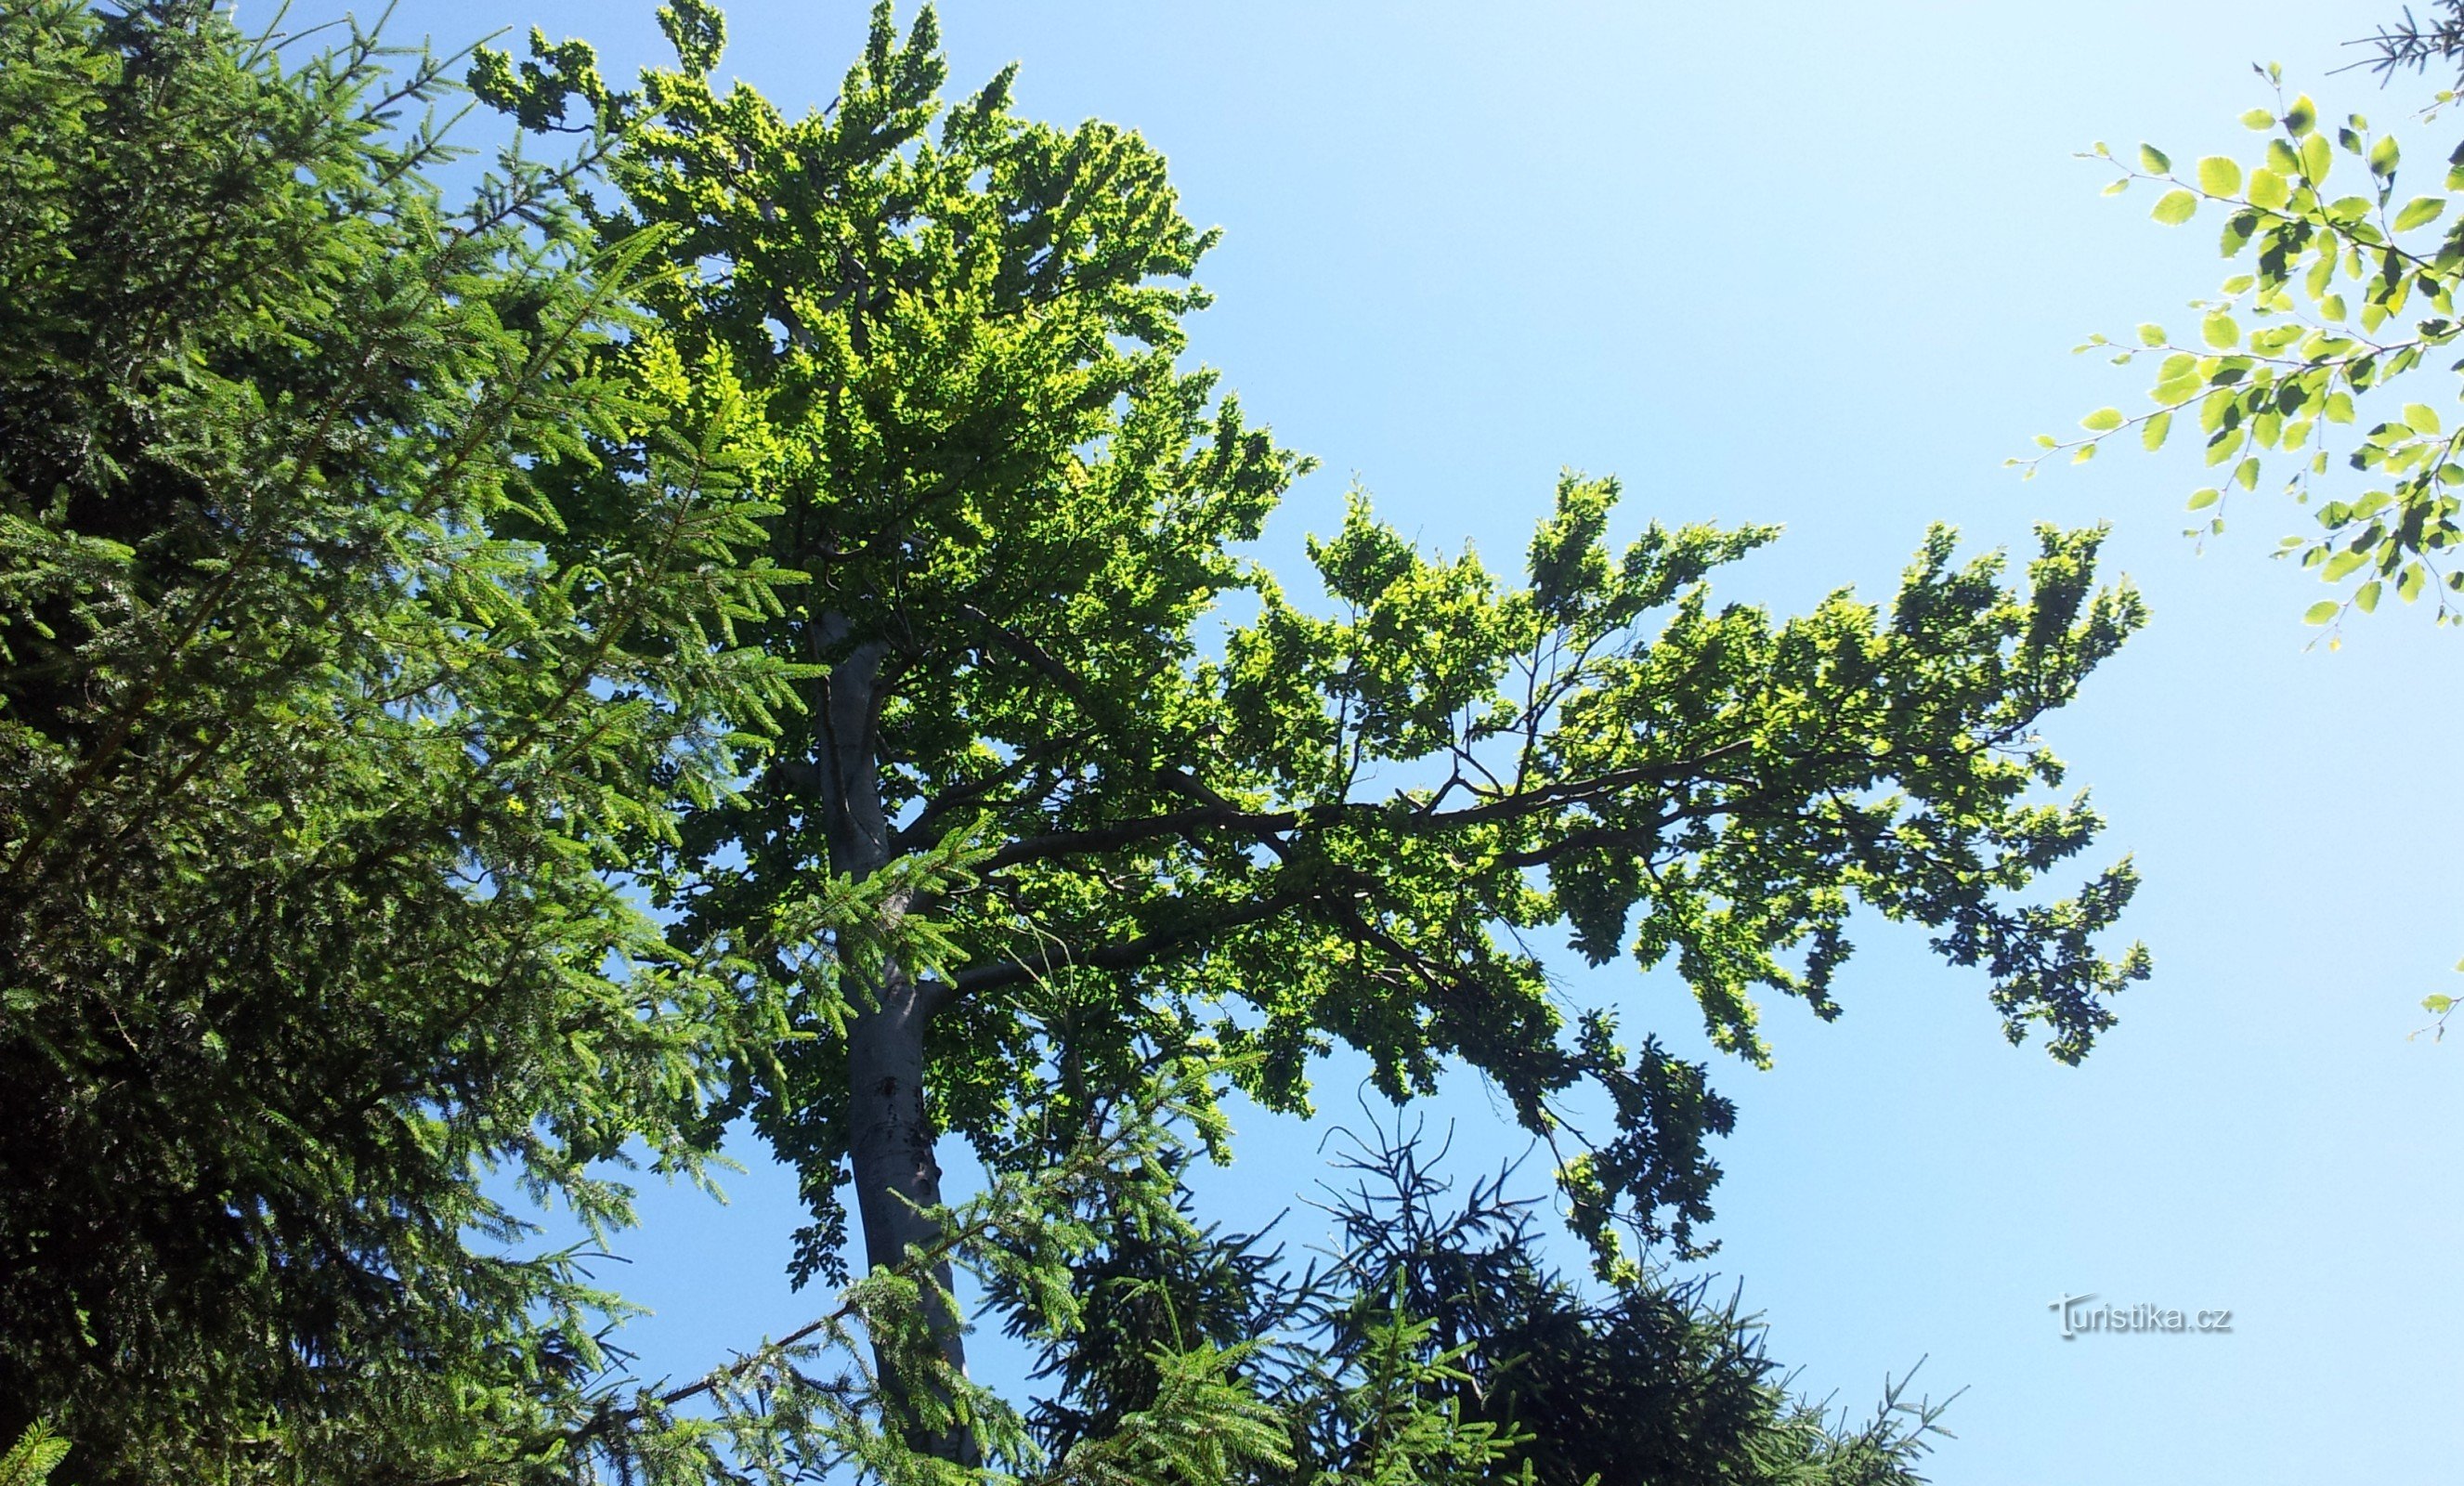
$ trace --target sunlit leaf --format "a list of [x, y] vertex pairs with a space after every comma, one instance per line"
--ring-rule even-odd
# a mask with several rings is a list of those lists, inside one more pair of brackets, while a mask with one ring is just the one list
[[2397, 231], [2411, 230], [2436, 220], [2443, 212], [2446, 203], [2443, 198], [2424, 196], [2414, 198], [2398, 213], [2394, 225]]

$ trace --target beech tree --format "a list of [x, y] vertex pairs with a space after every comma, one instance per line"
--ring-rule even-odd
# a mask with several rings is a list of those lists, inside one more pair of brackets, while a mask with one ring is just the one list
[[[1418, 551], [1355, 493], [1341, 530], [1309, 546], [1322, 605], [1240, 555], [1305, 465], [1182, 354], [1206, 233], [1182, 216], [1158, 152], [1133, 133], [1097, 120], [1065, 130], [1014, 116], [1007, 73], [951, 106], [929, 9], [901, 35], [886, 4], [834, 102], [801, 119], [711, 76], [724, 40], [716, 11], [683, 2], [662, 13], [681, 62], [615, 96], [573, 46], [482, 57], [476, 88], [536, 127], [557, 128], [570, 107], [637, 111], [595, 220], [611, 250], [654, 238], [669, 269], [644, 292], [699, 397], [754, 410], [736, 455], [767, 500], [770, 559], [808, 578], [780, 617], [739, 632], [810, 672], [791, 732], [744, 791], [690, 816], [665, 900], [701, 941], [739, 945], [829, 885], [869, 885], [873, 916], [757, 958], [790, 1005], [797, 1036], [740, 1065], [732, 1100], [798, 1169], [815, 1219], [800, 1237], [799, 1273], [834, 1274], [851, 1183], [866, 1259], [878, 1269], [933, 1248], [942, 1195], [937, 1138], [957, 1133], [996, 1171], [1029, 1168], [1159, 1059], [1224, 1056], [1243, 1090], [1272, 1109], [1304, 1107], [1311, 1060], [1339, 1042], [1366, 1054], [1389, 1095], [1424, 1093], [1454, 1060], [1490, 1079], [1527, 1127], [1558, 1144], [1571, 1214], [1611, 1274], [1634, 1262], [1626, 1237], [1692, 1245], [1716, 1171], [1704, 1144], [1733, 1118], [1705, 1072], [1551, 985], [1534, 937], [1557, 929], [1586, 960], [1674, 967], [1722, 1049], [1763, 1060], [1754, 994], [1776, 991], [1832, 1016], [1854, 910], [1924, 926], [1948, 962], [1979, 969], [2011, 1037], [2078, 1060], [2146, 957], [2097, 946], [2134, 886], [2125, 862], [2061, 900], [2021, 894], [2100, 828], [2035, 730], [2143, 620], [2133, 593], [2093, 584], [2099, 533], [2044, 531], [2022, 585], [1934, 530], [1886, 603], [1837, 592], [1793, 620], [1712, 600], [1706, 576], [1776, 534], [1653, 524], [1613, 546], [1617, 481], [1566, 475], [1513, 580], [1479, 558]], [[1569, 1114], [1586, 1086], [1614, 1112], [1595, 1129]], [[944, 1362], [962, 1361], [960, 1324], [942, 1317]]]

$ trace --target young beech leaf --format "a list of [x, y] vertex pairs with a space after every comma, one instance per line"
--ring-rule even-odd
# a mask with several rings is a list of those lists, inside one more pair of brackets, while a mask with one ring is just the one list
[[2298, 139], [2310, 135], [2316, 124], [2317, 113], [2316, 104], [2304, 94], [2297, 98], [2282, 120], [2286, 131]]
[[2253, 108], [2240, 116], [2240, 120], [2246, 127], [2255, 131], [2262, 131], [2270, 129], [2275, 126], [2277, 120], [2274, 115], [2264, 108]]
[[2209, 316], [2202, 321], [2202, 338], [2209, 346], [2221, 350], [2237, 347], [2240, 338], [2237, 323], [2228, 315], [2219, 313]]
[[2325, 624], [2334, 619], [2339, 609], [2339, 604], [2330, 599], [2317, 601], [2304, 612], [2303, 623], [2314, 626]]
[[2416, 432], [2427, 435], [2433, 435], [2441, 432], [2441, 424], [2438, 414], [2427, 404], [2409, 404], [2404, 407], [2404, 419], [2406, 424]]
[[2230, 197], [2238, 194], [2242, 184], [2242, 173], [2238, 164], [2226, 156], [2209, 156], [2198, 161], [2197, 175], [2202, 190], [2212, 196]]
[[2332, 280], [2337, 267], [2337, 255], [2332, 250], [2320, 251], [2304, 280], [2305, 290], [2315, 299], [2324, 294]]
[[2393, 225], [2398, 231], [2410, 230], [2431, 223], [2442, 214], [2445, 205], [2444, 198], [2423, 196], [2412, 199], [2399, 213]]
[[2152, 451], [2162, 447], [2168, 433], [2172, 415], [2169, 411], [2161, 411], [2148, 419], [2143, 428], [2143, 444], [2145, 448]]
[[2123, 413], [2117, 408], [2108, 406], [2095, 411], [2081, 421], [2083, 427], [2096, 432], [2109, 431], [2122, 426], [2124, 421]]
[[2151, 213], [2154, 220], [2165, 225], [2179, 225], [2189, 220], [2195, 213], [2199, 200], [2196, 194], [2187, 188], [2177, 188], [2168, 192], [2159, 200]]
[[2313, 133], [2307, 137], [2300, 147], [2299, 156], [2303, 174], [2314, 187], [2327, 179], [2332, 165], [2332, 150], [2326, 136]]
[[2256, 167], [2252, 171], [2249, 186], [2249, 198], [2254, 205], [2273, 210], [2284, 208], [2290, 200], [2290, 186], [2284, 176], [2277, 171], [2266, 167]]
[[2145, 168], [2150, 173], [2160, 175], [2169, 173], [2171, 169], [2169, 159], [2166, 154], [2152, 145], [2142, 142], [2140, 149], [2140, 158]]

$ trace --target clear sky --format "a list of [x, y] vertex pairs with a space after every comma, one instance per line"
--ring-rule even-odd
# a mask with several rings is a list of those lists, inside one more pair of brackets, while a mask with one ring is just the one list
[[[2135, 852], [2147, 881], [2129, 921], [2158, 966], [2082, 1068], [2003, 1044], [1978, 978], [1932, 963], [1918, 932], [1865, 926], [1831, 1027], [1789, 1004], [1769, 1008], [1775, 1068], [1714, 1067], [1742, 1118], [1724, 1148], [1716, 1270], [1744, 1283], [1802, 1387], [1858, 1407], [1922, 1355], [1936, 1393], [1964, 1384], [1935, 1475], [1979, 1486], [2087, 1481], [2452, 1483], [2464, 1475], [2464, 1286], [2455, 1268], [2464, 1041], [2409, 1040], [2423, 994], [2459, 987], [2464, 885], [2439, 780], [2453, 769], [2463, 637], [2385, 609], [2331, 653], [2298, 623], [2312, 585], [2264, 556], [2299, 515], [2255, 500], [2202, 557], [2180, 535], [2195, 456], [2125, 453], [2021, 484], [2000, 461], [2097, 405], [2135, 400], [2147, 379], [2066, 351], [2093, 330], [2120, 335], [2215, 289], [2214, 223], [2167, 230], [2073, 151], [2151, 139], [2181, 160], [2251, 144], [2233, 117], [2269, 98], [2248, 64], [2275, 59], [2334, 117], [2358, 107], [2443, 156], [2457, 126], [2402, 127], [2419, 83], [2380, 94], [2337, 44], [2392, 16], [2393, 0], [1701, 5], [1241, 0], [953, 0], [942, 12], [959, 88], [1018, 58], [1026, 111], [1068, 122], [1093, 114], [1139, 128], [1168, 153], [1191, 215], [1228, 230], [1201, 275], [1221, 301], [1196, 323], [1196, 348], [1287, 442], [1322, 459], [1265, 542], [1287, 563], [1357, 476], [1403, 529], [1511, 567], [1563, 465], [1625, 477], [1629, 517], [1781, 521], [1789, 535], [1732, 573], [1728, 592], [1796, 609], [1843, 583], [1884, 596], [1930, 520], [1953, 521], [1978, 545], [2024, 544], [2035, 521], [2113, 523], [2110, 557], [2152, 601], [2154, 623], [2048, 732], [2111, 819], [2101, 853]], [[691, 1372], [812, 1309], [778, 1278], [795, 1214], [790, 1185], [760, 1169], [733, 1181], [734, 1208], [656, 1192], [617, 1281], [661, 1312], [634, 1330], [653, 1370]], [[791, 106], [826, 100], [861, 35], [861, 4], [738, 0], [723, 65]], [[504, 24], [591, 37], [618, 75], [653, 55], [649, 0], [403, 0], [395, 29], [457, 42]], [[1209, 1188], [1236, 1218], [1285, 1207], [1317, 1172], [1316, 1133], [1252, 1113], [1243, 1121], [1243, 1164]], [[2111, 1302], [2233, 1310], [2232, 1335], [2060, 1338], [2049, 1302], [2089, 1291]], [[1568, 964], [1570, 986], [1688, 1048], [1698, 1018], [1669, 978]], [[1460, 1081], [1434, 1108], [1478, 1152], [1519, 1150], [1478, 1085]]]

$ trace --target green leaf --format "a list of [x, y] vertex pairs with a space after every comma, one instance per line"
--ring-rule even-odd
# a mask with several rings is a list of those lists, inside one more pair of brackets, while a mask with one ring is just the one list
[[2140, 159], [2146, 171], [2152, 174], [2162, 175], [2169, 173], [2172, 168], [2168, 157], [2152, 145], [2143, 142], [2140, 147]]
[[2228, 157], [2211, 156], [2202, 158], [2197, 164], [2197, 176], [2201, 189], [2212, 196], [2231, 197], [2239, 194], [2242, 183], [2242, 172], [2237, 163]]
[[2306, 95], [2298, 97], [2281, 121], [2287, 132], [2298, 138], [2309, 135], [2316, 125], [2317, 115], [2316, 104]]
[[2324, 294], [2333, 279], [2337, 265], [2337, 254], [2331, 250], [2321, 251], [2305, 276], [2305, 290], [2315, 299]]
[[2221, 499], [2221, 491], [2213, 487], [2196, 491], [2188, 501], [2188, 509], [2193, 511], [2202, 510], [2214, 505]]
[[2202, 338], [2207, 345], [2221, 350], [2236, 348], [2240, 341], [2240, 334], [2237, 324], [2231, 316], [2220, 313], [2209, 315], [2202, 322]]
[[2167, 193], [2156, 205], [2151, 213], [2152, 219], [2163, 225], [2179, 225], [2189, 220], [2196, 213], [2199, 198], [2195, 193], [2186, 188], [2177, 188]]
[[2164, 346], [2168, 339], [2163, 326], [2152, 323], [2142, 323], [2136, 329], [2142, 344], [2152, 348]]
[[2443, 212], [2446, 204], [2443, 198], [2429, 196], [2415, 197], [2399, 213], [2394, 222], [2395, 230], [2409, 231], [2436, 220]]
[[2375, 579], [2359, 588], [2354, 595], [2354, 603], [2365, 613], [2374, 612], [2383, 590], [2383, 581]]
[[2397, 141], [2391, 136], [2383, 136], [2370, 148], [2368, 158], [2369, 167], [2373, 174], [2383, 177], [2391, 176], [2396, 170], [2400, 156]]
[[2116, 407], [2103, 407], [2093, 412], [2081, 421], [2082, 426], [2094, 432], [2104, 432], [2120, 427], [2124, 422], [2124, 415]]
[[2345, 551], [2334, 554], [2327, 561], [2322, 572], [2322, 579], [2329, 582], [2339, 581], [2368, 561], [2366, 554]]
[[2329, 422], [2340, 424], [2351, 424], [2355, 417], [2354, 403], [2349, 393], [2339, 390], [2329, 394], [2325, 401], [2324, 415]]
[[2161, 448], [2168, 434], [2172, 416], [2169, 411], [2160, 411], [2149, 418], [2143, 426], [2143, 447], [2151, 451]]
[[2263, 108], [2253, 108], [2240, 116], [2240, 120], [2246, 127], [2255, 131], [2264, 131], [2275, 127], [2277, 121], [2276, 116]]
[[[2421, 1003], [2423, 1009], [2434, 1015], [2446, 1015], [2455, 1003], [2453, 997], [2442, 994], [2434, 994], [2425, 997]], [[2457, 971], [2464, 971], [2464, 962], [2458, 962]]]
[[2314, 626], [2325, 624], [2335, 618], [2340, 608], [2339, 602], [2331, 600], [2322, 600], [2311, 605], [2305, 612], [2302, 620], [2305, 624]]
[[2407, 404], [2403, 413], [2405, 424], [2416, 432], [2426, 435], [2433, 435], [2441, 432], [2441, 424], [2438, 414], [2427, 404]]
[[2341, 322], [2346, 317], [2347, 308], [2343, 295], [2330, 294], [2320, 300], [2319, 313], [2323, 319], [2332, 322]]
[[2284, 208], [2290, 200], [2290, 185], [2282, 174], [2265, 167], [2256, 167], [2252, 171], [2249, 186], [2249, 198], [2254, 205], [2273, 210]]
[[2312, 133], [2305, 138], [2299, 149], [2299, 155], [2303, 175], [2315, 188], [2328, 178], [2333, 161], [2331, 144], [2324, 135]]

